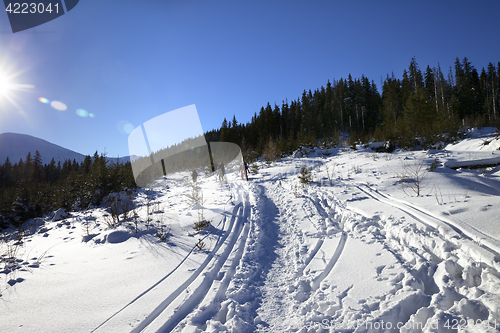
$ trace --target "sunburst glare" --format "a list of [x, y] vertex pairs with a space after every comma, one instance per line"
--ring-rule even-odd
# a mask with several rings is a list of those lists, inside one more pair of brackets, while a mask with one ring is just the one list
[[0, 77], [0, 95], [2, 95], [2, 96], [7, 93], [9, 89], [9, 85], [8, 81], [5, 77], [1, 76]]
[[12, 72], [6, 65], [3, 61], [0, 65], [0, 106], [7, 102], [14, 106], [17, 110], [24, 114], [24, 111], [21, 107], [17, 102], [16, 99], [18, 99], [16, 92], [23, 91], [27, 91], [31, 90], [35, 88], [35, 86], [31, 84], [22, 84], [15, 82], [22, 72]]
[[[28, 119], [27, 115], [21, 106], [17, 101], [28, 101], [31, 99], [21, 98], [20, 92], [32, 90], [36, 87], [32, 84], [22, 84], [18, 83], [20, 76], [26, 71], [14, 71], [12, 64], [4, 60], [0, 59], [0, 107], [3, 107], [9, 104], [13, 105], [25, 119]], [[58, 111], [64, 111], [68, 110], [68, 106], [65, 102], [54, 100], [38, 95], [37, 100], [41, 103], [49, 105], [54, 109]], [[94, 114], [82, 109], [77, 109], [76, 114], [83, 118], [95, 118], [95, 114]]]

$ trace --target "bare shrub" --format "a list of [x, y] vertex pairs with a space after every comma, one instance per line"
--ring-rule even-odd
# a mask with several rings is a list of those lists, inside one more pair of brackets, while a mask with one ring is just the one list
[[109, 214], [105, 213], [104, 215], [103, 213], [103, 218], [105, 223], [108, 227], [108, 228], [112, 229], [116, 228], [117, 225], [115, 219]]
[[91, 222], [95, 222], [96, 220], [96, 219], [93, 215], [93, 211], [89, 208], [86, 209], [85, 215], [84, 228], [86, 233], [86, 237], [90, 235], [90, 230]]
[[137, 211], [137, 207], [135, 207], [132, 211], [132, 219], [134, 227], [136, 234], [138, 233], [139, 216]]
[[266, 160], [267, 162], [271, 162], [274, 161], [279, 158], [280, 154], [280, 152], [275, 142], [271, 139], [270, 139], [268, 143], [267, 143], [262, 155]]
[[200, 238], [196, 244], [195, 244], [198, 250], [201, 251], [203, 250], [206, 245], [204, 241], [201, 239]]
[[126, 196], [122, 199], [122, 208], [123, 220], [125, 220], [125, 221], [130, 217], [129, 213], [133, 214], [135, 210], [136, 206], [135, 201], [134, 201], [132, 196], [132, 192], [127, 192]]
[[18, 264], [17, 260], [19, 255], [19, 251], [22, 243], [18, 241], [14, 242], [8, 240], [4, 238], [0, 244], [1, 248], [0, 257], [0, 263], [4, 265], [3, 269], [11, 269], [16, 268]]
[[335, 177], [336, 173], [335, 169], [337, 165], [337, 163], [334, 163], [331, 173], [329, 171], [328, 166], [326, 167], [327, 175], [330, 185], [333, 185], [333, 180]]
[[439, 164], [439, 161], [436, 157], [433, 162], [431, 164], [429, 168], [429, 171], [433, 172], [434, 171], [438, 168]]
[[357, 174], [362, 172], [362, 170], [361, 166], [357, 165], [353, 165], [350, 169], [351, 169], [351, 171], [353, 174]]
[[146, 207], [146, 216], [145, 225], [147, 230], [149, 230], [151, 219], [151, 215], [153, 211], [152, 207], [154, 203], [154, 199], [153, 192], [151, 188], [147, 187], [145, 190], [145, 197], [142, 199], [143, 203]]
[[403, 190], [406, 194], [405, 188], [409, 188], [419, 197], [422, 189], [430, 182], [425, 180], [427, 175], [429, 171], [424, 165], [424, 159], [419, 160], [415, 159], [412, 163], [404, 161], [403, 160], [401, 169], [398, 175], [399, 181], [404, 185]]
[[120, 215], [123, 215], [124, 220], [128, 219], [128, 215], [130, 211], [134, 209], [134, 203], [132, 197], [130, 193], [121, 192], [119, 193], [112, 193], [106, 196], [103, 200], [106, 210], [111, 216], [111, 221], [108, 217], [104, 219], [109, 228], [116, 228], [120, 221]]
[[259, 172], [259, 168], [257, 164], [253, 163], [251, 167], [252, 173], [257, 174]]

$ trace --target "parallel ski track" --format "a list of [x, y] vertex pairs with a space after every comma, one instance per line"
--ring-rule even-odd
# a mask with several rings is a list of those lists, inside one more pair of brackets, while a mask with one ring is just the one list
[[[344, 210], [342, 210], [339, 226], [343, 231], [334, 253], [326, 265], [323, 271], [313, 279], [311, 286], [313, 290], [317, 290], [322, 282], [330, 273], [340, 257], [345, 247], [348, 238], [348, 234], [343, 229], [344, 227]], [[328, 237], [325, 233], [322, 238], [318, 240], [314, 248], [311, 252], [306, 260], [303, 269], [299, 270], [299, 275], [303, 274], [307, 267], [316, 256], [325, 243], [325, 238]], [[319, 215], [323, 218], [327, 218], [328, 214], [323, 206], [322, 202], [318, 199], [314, 200], [310, 197], [308, 197], [316, 209]], [[324, 198], [322, 201], [325, 202]]]
[[[394, 198], [390, 198], [386, 195], [376, 190], [368, 188], [365, 189], [358, 185], [352, 184], [356, 188], [369, 197], [381, 203], [389, 205], [402, 211], [433, 230], [437, 233], [446, 241], [450, 241], [450, 238], [454, 238], [456, 236], [444, 235], [440, 224], [448, 227], [454, 231], [458, 235], [464, 239], [471, 240], [471, 237], [465, 232], [457, 226], [450, 222], [444, 220], [424, 210], [409, 203]], [[409, 322], [411, 316], [416, 314], [422, 307], [418, 307], [407, 313], [407, 319], [405, 323]], [[491, 252], [498, 258], [498, 253], [487, 246], [482, 245], [483, 248]], [[387, 321], [383, 316], [373, 319], [376, 321]], [[431, 294], [439, 293], [438, 290], [430, 291]], [[417, 256], [421, 256], [416, 252], [412, 251]], [[414, 274], [410, 269], [409, 273], [413, 275]], [[397, 255], [394, 256], [401, 262]], [[426, 308], [430, 305], [424, 306], [422, 308]], [[424, 284], [427, 285], [429, 281]], [[389, 251], [393, 252], [390, 248]]]
[[[222, 267], [227, 256], [232, 250], [235, 242], [241, 232], [241, 228], [242, 221], [247, 219], [250, 211], [250, 206], [248, 202], [248, 198], [246, 198], [244, 210], [246, 215], [242, 216], [237, 216], [242, 209], [243, 203], [239, 202], [234, 208], [232, 212], [227, 232], [221, 232], [218, 236], [217, 242], [214, 248], [196, 271], [180, 286], [172, 293], [159, 305], [137, 326], [130, 332], [140, 332], [147, 328], [181, 293], [188, 288], [191, 283], [196, 280], [214, 258], [228, 238], [231, 234], [231, 239], [228, 245], [224, 250], [221, 256], [225, 258], [223, 262], [219, 257], [220, 266]], [[93, 330], [90, 332], [105, 332], [107, 324], [111, 321], [118, 315], [128, 308], [133, 307], [135, 302], [152, 292], [157, 287], [162, 284], [167, 283], [186, 261], [196, 248], [194, 245], [193, 247], [176, 267], [165, 276], [126, 305]], [[226, 224], [226, 215], [221, 222], [223, 226]], [[238, 220], [235, 227], [235, 222], [238, 217]]]
[[[241, 258], [242, 252], [245, 246], [250, 224], [248, 222], [250, 214], [250, 208], [248, 194], [245, 199], [245, 203], [244, 207], [239, 206], [239, 212], [243, 210], [243, 213], [237, 216], [237, 221], [232, 230], [228, 244], [217, 260], [213, 268], [206, 273], [201, 284], [192, 292], [190, 297], [181, 305], [170, 319], [162, 325], [158, 332], [169, 332], [174, 329], [177, 325], [201, 303], [210, 289], [219, 272], [224, 265], [235, 248], [237, 242], [241, 235], [241, 239], [236, 251], [231, 268], [228, 272], [228, 277], [222, 287], [226, 289], [217, 294], [217, 297], [222, 297], [221, 293], [225, 294], [229, 281], [232, 277]], [[213, 302], [220, 302], [221, 298], [213, 300]], [[141, 332], [145, 327], [140, 330], [135, 330], [132, 332]], [[152, 320], [147, 323], [149, 326]], [[159, 310], [165, 310], [160, 308]]]
[[439, 232], [443, 238], [447, 238], [437, 226], [438, 224], [442, 224], [450, 228], [463, 238], [473, 242], [475, 234], [473, 233], [480, 234], [483, 238], [483, 242], [480, 246], [495, 255], [495, 257], [500, 258], [500, 252], [491, 240], [491, 237], [485, 234], [472, 226], [468, 225], [473, 231], [464, 230], [450, 221], [445, 220], [435, 216], [425, 210], [395, 198], [390, 198], [386, 195], [378, 191], [369, 189], [365, 189], [358, 185], [353, 185], [363, 193], [377, 201], [384, 203], [397, 208], [411, 216], [425, 225]]

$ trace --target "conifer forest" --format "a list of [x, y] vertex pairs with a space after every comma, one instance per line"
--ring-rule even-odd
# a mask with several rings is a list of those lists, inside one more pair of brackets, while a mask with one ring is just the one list
[[[350, 145], [372, 141], [388, 143], [383, 147], [388, 152], [395, 148], [410, 149], [417, 147], [429, 147], [455, 140], [462, 129], [468, 126], [500, 126], [499, 106], [500, 64], [489, 63], [487, 67], [478, 71], [467, 58], [456, 60], [453, 68], [443, 69], [439, 66], [421, 68], [414, 57], [400, 78], [393, 73], [388, 74], [379, 88], [374, 81], [364, 76], [335, 79], [314, 90], [305, 90], [299, 98], [273, 105], [269, 103], [254, 114], [250, 122], [243, 124], [238, 122], [235, 116], [230, 121], [224, 119], [220, 128], [205, 132], [207, 142], [231, 142], [239, 145], [246, 160], [251, 161], [260, 157], [271, 160], [290, 153], [303, 145], [334, 147], [347, 140]], [[52, 159], [51, 163], [43, 165], [41, 154], [37, 152], [17, 161], [6, 160], [0, 167], [0, 227], [6, 227], [9, 223], [19, 225], [28, 219], [61, 208], [69, 210], [85, 209], [93, 205], [99, 205], [108, 193], [132, 189], [136, 187], [130, 163], [113, 162], [97, 152], [80, 163], [68, 160], [61, 165]]]

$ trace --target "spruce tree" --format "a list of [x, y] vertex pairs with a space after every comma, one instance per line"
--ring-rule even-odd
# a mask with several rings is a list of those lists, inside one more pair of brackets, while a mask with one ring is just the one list
[[432, 127], [433, 111], [432, 102], [428, 93], [424, 88], [418, 87], [415, 92], [410, 96], [405, 105], [404, 110], [404, 116], [406, 131], [411, 137], [424, 136], [429, 141], [430, 136], [434, 134]]

